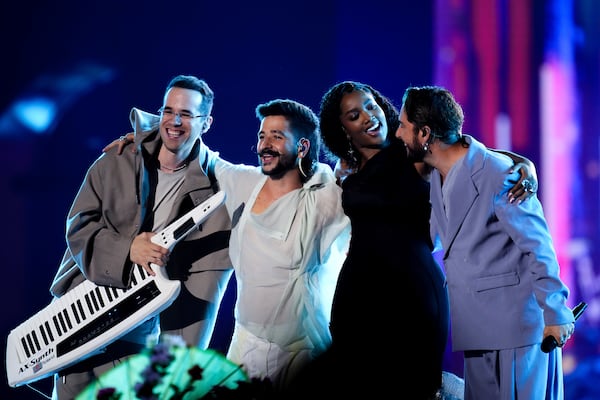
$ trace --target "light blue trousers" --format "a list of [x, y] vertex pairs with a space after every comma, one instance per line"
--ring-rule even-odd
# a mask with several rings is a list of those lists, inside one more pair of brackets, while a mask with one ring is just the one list
[[539, 344], [519, 348], [494, 351], [466, 351], [464, 369], [465, 391], [465, 400], [560, 400], [564, 400], [564, 392], [562, 362], [562, 349], [557, 348], [549, 353], [542, 352]]

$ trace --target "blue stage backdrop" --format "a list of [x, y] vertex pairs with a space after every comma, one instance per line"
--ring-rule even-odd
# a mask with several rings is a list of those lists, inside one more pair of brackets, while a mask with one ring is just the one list
[[[65, 248], [65, 217], [86, 171], [107, 143], [130, 131], [129, 112], [132, 107], [154, 112], [161, 105], [164, 87], [175, 74], [193, 74], [206, 80], [215, 91], [214, 124], [203, 140], [232, 162], [257, 163], [253, 151], [258, 125], [254, 112], [256, 105], [274, 98], [290, 98], [305, 103], [317, 111], [322, 93], [339, 80], [359, 80], [373, 85], [399, 105], [403, 91], [409, 85], [444, 84], [456, 92], [465, 109], [468, 131], [493, 146], [512, 148], [537, 162], [541, 196], [558, 242], [564, 276], [572, 287], [573, 303], [583, 299], [590, 304], [565, 352], [567, 399], [597, 399], [600, 390], [589, 384], [599, 380], [598, 334], [600, 273], [597, 245], [599, 233], [599, 190], [600, 62], [600, 5], [593, 0], [503, 1], [398, 0], [207, 2], [109, 1], [102, 2], [22, 0], [4, 7], [0, 20], [3, 54], [0, 100], [0, 176], [1, 218], [6, 229], [2, 242], [7, 287], [0, 294], [4, 306], [1, 328], [4, 338], [16, 326], [50, 303], [49, 287]], [[211, 347], [225, 352], [231, 336], [235, 281], [231, 279]], [[3, 364], [0, 399], [38, 400], [45, 397], [26, 387], [9, 388]], [[460, 375], [463, 369], [460, 354], [448, 353], [445, 369]], [[51, 381], [47, 379], [32, 384], [47, 395], [51, 390]], [[562, 121], [566, 126], [551, 126]], [[568, 149], [566, 157], [559, 150]]]

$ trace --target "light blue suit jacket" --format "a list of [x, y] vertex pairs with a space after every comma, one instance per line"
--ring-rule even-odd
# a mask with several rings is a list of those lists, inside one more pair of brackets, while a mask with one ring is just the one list
[[507, 192], [519, 178], [518, 172], [508, 173], [514, 162], [508, 157], [490, 150], [470, 136], [464, 135], [470, 146], [466, 156], [455, 165], [456, 178], [447, 198], [450, 214], [446, 218], [442, 198], [441, 178], [438, 171], [433, 171], [431, 183], [431, 199], [432, 205], [431, 228], [432, 238], [441, 242], [450, 298], [451, 324], [453, 350], [495, 350], [520, 347], [542, 342], [544, 326], [574, 322], [573, 314], [566, 304], [569, 291], [560, 278], [558, 262], [540, 201], [534, 196], [519, 205], [508, 203]]

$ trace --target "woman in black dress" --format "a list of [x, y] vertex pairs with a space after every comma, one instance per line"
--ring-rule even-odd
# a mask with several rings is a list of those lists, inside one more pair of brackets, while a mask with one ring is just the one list
[[411, 393], [411, 399], [433, 399], [441, 384], [443, 359], [449, 331], [449, 305], [444, 273], [433, 257], [429, 229], [430, 203], [426, 167], [416, 165], [408, 158], [404, 144], [394, 136], [399, 123], [399, 112], [388, 99], [368, 85], [356, 82], [343, 82], [334, 86], [323, 96], [320, 114], [321, 133], [325, 145], [350, 173], [342, 182], [344, 211], [352, 222], [352, 236], [347, 257], [339, 277], [332, 308], [331, 327], [333, 343], [329, 356], [340, 384], [335, 391], [346, 389], [357, 394], [358, 384], [372, 393]]

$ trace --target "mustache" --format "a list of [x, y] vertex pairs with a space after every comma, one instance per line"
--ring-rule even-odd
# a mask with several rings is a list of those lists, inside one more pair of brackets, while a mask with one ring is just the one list
[[279, 152], [269, 149], [265, 149], [259, 152], [258, 152], [254, 149], [253, 148], [253, 152], [257, 154], [259, 156], [269, 155], [275, 157], [279, 157], [281, 154]]

